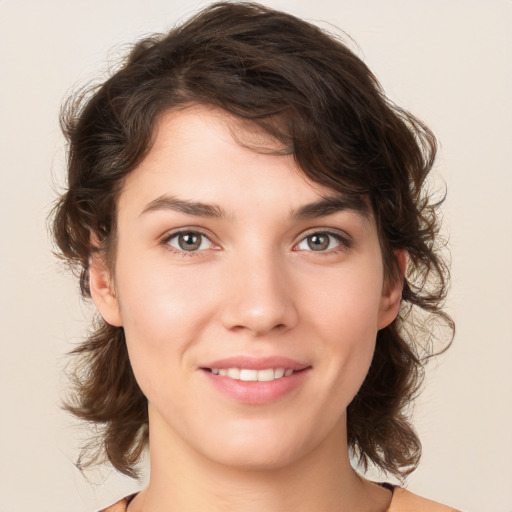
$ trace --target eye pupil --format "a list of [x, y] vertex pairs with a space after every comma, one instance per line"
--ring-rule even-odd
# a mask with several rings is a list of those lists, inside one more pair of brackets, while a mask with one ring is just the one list
[[319, 251], [327, 249], [329, 246], [329, 236], [324, 234], [315, 234], [307, 237], [307, 242], [310, 249], [314, 251]]
[[201, 235], [191, 232], [187, 233], [183, 233], [179, 235], [178, 239], [178, 243], [181, 249], [187, 251], [192, 251], [196, 250], [200, 247], [201, 243]]

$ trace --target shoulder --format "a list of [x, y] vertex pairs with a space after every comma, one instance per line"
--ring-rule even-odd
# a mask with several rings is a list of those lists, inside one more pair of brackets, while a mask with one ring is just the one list
[[117, 502], [109, 507], [106, 508], [99, 511], [100, 512], [126, 512], [128, 505], [132, 500], [135, 496], [137, 494], [133, 494], [122, 499]]
[[393, 494], [393, 498], [389, 508], [386, 512], [460, 512], [455, 509], [438, 503], [421, 497], [407, 490], [400, 487], [395, 487]]

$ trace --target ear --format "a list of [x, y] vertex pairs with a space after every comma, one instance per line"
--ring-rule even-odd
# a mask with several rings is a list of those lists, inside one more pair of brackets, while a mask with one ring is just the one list
[[119, 305], [114, 286], [113, 280], [108, 269], [103, 255], [96, 253], [91, 256], [89, 268], [90, 289], [91, 295], [98, 311], [104, 320], [109, 324], [113, 326], [122, 326], [122, 322]]
[[396, 250], [394, 251], [397, 261], [399, 270], [399, 274], [398, 278], [392, 279], [386, 279], [385, 282], [382, 294], [378, 322], [378, 330], [382, 329], [392, 323], [398, 315], [399, 310], [402, 297], [403, 280], [406, 273], [409, 256], [407, 250]]

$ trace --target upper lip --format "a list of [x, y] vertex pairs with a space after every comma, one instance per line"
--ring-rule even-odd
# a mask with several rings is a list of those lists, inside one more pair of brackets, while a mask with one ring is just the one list
[[260, 370], [271, 368], [278, 368], [291, 369], [295, 371], [300, 371], [310, 366], [310, 365], [287, 357], [277, 356], [258, 357], [250, 356], [234, 356], [225, 358], [213, 361], [200, 366], [202, 368], [216, 369], [229, 368], [236, 368]]

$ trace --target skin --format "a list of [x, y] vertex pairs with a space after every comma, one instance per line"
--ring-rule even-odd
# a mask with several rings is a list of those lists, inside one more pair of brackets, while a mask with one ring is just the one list
[[[163, 115], [156, 132], [155, 142], [145, 159], [128, 177], [118, 202], [118, 235], [113, 276], [98, 255], [91, 264], [91, 289], [94, 301], [106, 322], [124, 327], [134, 374], [149, 403], [151, 479], [149, 485], [130, 505], [129, 512], [174, 510], [243, 511], [385, 511], [392, 493], [363, 479], [350, 467], [347, 448], [346, 409], [365, 378], [372, 358], [377, 331], [392, 322], [398, 313], [402, 285], [385, 279], [377, 231], [371, 214], [344, 208], [319, 216], [294, 216], [303, 206], [335, 196], [335, 192], [307, 181], [291, 157], [247, 148], [247, 144], [277, 151], [278, 144], [219, 110], [196, 106]], [[256, 357], [283, 356], [308, 364], [307, 374], [293, 391], [272, 402], [258, 405], [243, 403], [213, 387], [203, 367], [210, 361], [241, 355]], [[211, 204], [217, 216], [176, 211], [176, 200]], [[194, 251], [183, 251], [177, 231], [196, 232], [202, 244]], [[315, 232], [324, 243], [320, 250], [311, 250]], [[402, 268], [406, 257], [397, 254]]]

